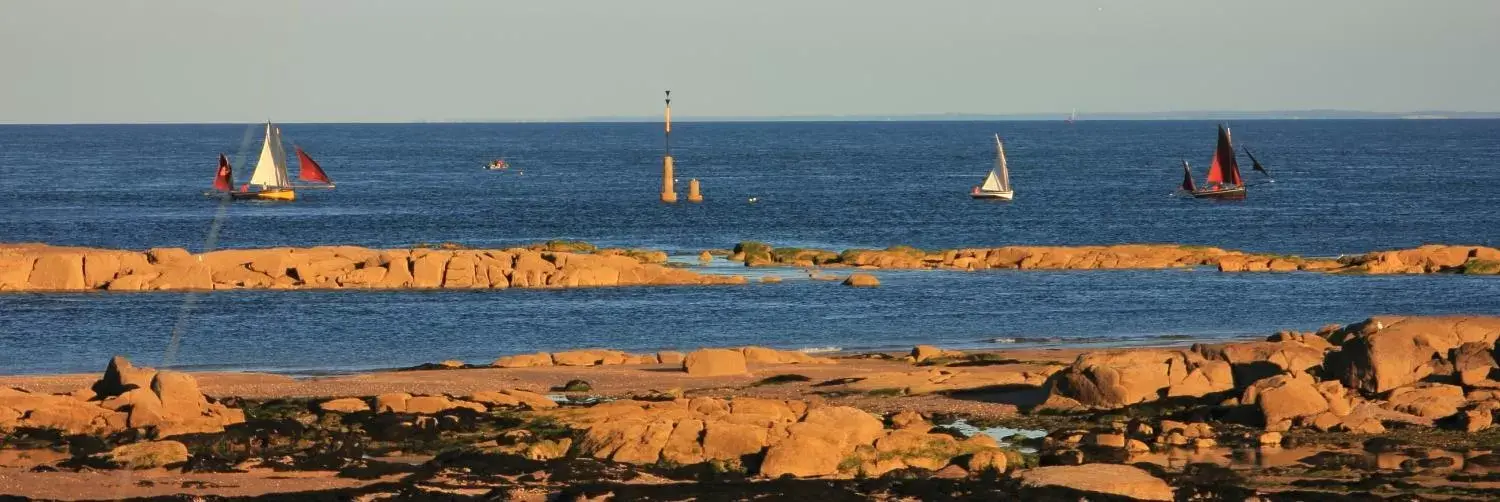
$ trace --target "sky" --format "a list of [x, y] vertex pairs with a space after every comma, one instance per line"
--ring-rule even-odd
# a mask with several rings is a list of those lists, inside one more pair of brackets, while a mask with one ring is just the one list
[[672, 89], [677, 117], [932, 114], [1100, 113], [1223, 110], [1500, 111], [1500, 29], [1500, 2], [1489, 0], [1262, 0], [1258, 1], [1176, 0], [755, 0], [522, 1], [496, 0], [224, 0], [0, 0], [0, 123], [280, 122], [365, 122], [467, 120], [558, 120], [659, 115], [663, 89]]

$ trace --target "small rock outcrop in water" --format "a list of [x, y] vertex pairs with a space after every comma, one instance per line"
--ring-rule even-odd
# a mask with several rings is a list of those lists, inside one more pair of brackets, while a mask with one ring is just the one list
[[855, 287], [877, 287], [880, 285], [880, 281], [874, 275], [861, 273], [850, 274], [843, 282], [843, 285]]
[[243, 289], [481, 289], [664, 285], [743, 284], [744, 277], [705, 275], [688, 270], [663, 266], [665, 253], [627, 250], [598, 250], [590, 253], [519, 248], [500, 250], [440, 249], [394, 249], [380, 250], [349, 246], [223, 250], [194, 255], [180, 248], [159, 248], [144, 252], [25, 244], [0, 246], [0, 291], [76, 291], [80, 290], [141, 291]]
[[223, 431], [225, 426], [245, 422], [243, 411], [209, 402], [199, 390], [195, 379], [184, 373], [133, 367], [125, 357], [117, 356], [111, 360], [103, 378], [87, 389], [67, 395], [36, 394], [9, 388], [0, 388], [0, 429], [27, 427], [58, 430], [70, 434], [107, 434], [132, 429], [154, 429], [161, 438], [184, 434]]
[[1389, 274], [1398, 273], [1437, 273], [1500, 274], [1500, 249], [1476, 246], [1429, 245], [1413, 249], [1374, 252], [1332, 259], [1249, 253], [1209, 247], [1165, 244], [1127, 244], [1103, 246], [1015, 246], [927, 251], [907, 246], [893, 246], [884, 250], [850, 249], [840, 253], [824, 250], [793, 248], [774, 248], [762, 242], [746, 241], [737, 246], [731, 260], [743, 261], [747, 266], [838, 266], [885, 269], [949, 269], [962, 270], [1007, 269], [1069, 270], [1084, 269], [1155, 269], [1212, 266], [1223, 272], [1319, 272]]

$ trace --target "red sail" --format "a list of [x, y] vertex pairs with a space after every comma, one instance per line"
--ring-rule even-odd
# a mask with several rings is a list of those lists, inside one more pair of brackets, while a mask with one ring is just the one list
[[1184, 177], [1181, 185], [1181, 189], [1189, 192], [1196, 191], [1196, 187], [1192, 175], [1190, 168], [1187, 162], [1184, 160], [1183, 164], [1184, 172]]
[[1208, 183], [1212, 184], [1216, 183], [1237, 186], [1243, 185], [1231, 143], [1228, 130], [1220, 124], [1217, 145], [1207, 179]]
[[296, 151], [299, 161], [300, 168], [298, 176], [300, 180], [327, 183], [332, 183], [326, 174], [316, 162], [297, 146]]
[[214, 189], [223, 192], [228, 192], [232, 190], [232, 168], [224, 155], [221, 153], [219, 156], [219, 165], [214, 182]]

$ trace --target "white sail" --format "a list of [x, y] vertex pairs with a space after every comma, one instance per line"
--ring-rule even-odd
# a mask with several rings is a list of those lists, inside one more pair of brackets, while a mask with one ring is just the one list
[[1002, 143], [997, 134], [995, 137], [997, 146], [999, 169], [999, 183], [1002, 191], [1012, 191], [1008, 173], [1008, 167]]
[[980, 187], [981, 190], [987, 192], [994, 192], [1005, 191], [1002, 187], [999, 179], [994, 170], [992, 170], [987, 175], [984, 181]]
[[266, 133], [262, 151], [252, 174], [249, 184], [270, 188], [280, 188], [290, 186], [285, 155], [280, 136], [279, 129], [268, 123], [266, 127]]

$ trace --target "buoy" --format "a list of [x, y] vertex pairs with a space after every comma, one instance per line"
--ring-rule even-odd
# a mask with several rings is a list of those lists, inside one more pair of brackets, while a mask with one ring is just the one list
[[703, 202], [703, 197], [701, 193], [700, 184], [698, 180], [695, 178], [689, 181], [688, 201], [694, 203], [699, 203]]
[[751, 197], [747, 199], [749, 203], [754, 203], [758, 202], [758, 197]]

